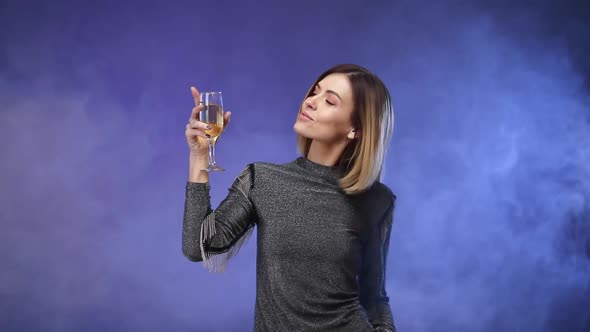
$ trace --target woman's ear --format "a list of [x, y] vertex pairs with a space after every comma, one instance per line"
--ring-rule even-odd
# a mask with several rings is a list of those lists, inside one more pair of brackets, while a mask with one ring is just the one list
[[352, 140], [359, 137], [360, 132], [358, 130], [354, 129], [353, 129], [348, 133], [347, 137]]

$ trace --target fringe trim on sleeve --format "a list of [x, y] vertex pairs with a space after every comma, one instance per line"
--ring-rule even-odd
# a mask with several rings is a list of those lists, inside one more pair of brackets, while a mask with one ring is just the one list
[[[216, 233], [215, 211], [212, 211], [205, 219], [201, 225], [200, 236], [200, 248], [203, 261], [203, 266], [210, 272], [224, 272], [230, 259], [235, 256], [251, 236], [254, 229], [254, 225], [253, 223], [225, 253], [215, 253], [205, 248], [205, 242], [213, 237]], [[249, 196], [251, 187], [250, 169], [248, 168], [237, 177], [237, 190], [250, 202]]]

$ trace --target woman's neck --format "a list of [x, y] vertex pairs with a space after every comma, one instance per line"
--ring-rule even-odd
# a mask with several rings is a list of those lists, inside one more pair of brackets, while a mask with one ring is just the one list
[[338, 143], [327, 144], [316, 140], [312, 140], [308, 154], [307, 159], [315, 163], [320, 164], [326, 166], [335, 166], [346, 147], [348, 143], [346, 141]]

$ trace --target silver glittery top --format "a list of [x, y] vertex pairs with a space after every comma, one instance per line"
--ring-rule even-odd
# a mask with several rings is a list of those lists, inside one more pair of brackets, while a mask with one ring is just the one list
[[257, 262], [255, 318], [254, 331], [396, 331], [385, 287], [386, 260], [396, 197], [386, 185], [377, 182], [362, 194], [347, 195], [337, 185], [341, 173], [337, 168], [320, 165], [302, 157], [289, 163], [277, 164], [260, 162], [249, 164], [233, 182], [226, 197], [214, 211], [211, 207], [208, 183], [187, 183], [182, 238], [183, 253], [190, 261], [203, 261], [211, 271], [223, 271], [228, 261], [257, 227]]

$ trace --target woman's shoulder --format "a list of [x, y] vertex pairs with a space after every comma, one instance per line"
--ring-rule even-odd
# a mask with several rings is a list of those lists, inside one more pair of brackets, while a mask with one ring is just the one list
[[248, 173], [253, 180], [257, 174], [259, 179], [270, 175], [271, 176], [278, 171], [284, 170], [292, 167], [293, 162], [279, 163], [270, 162], [266, 161], [256, 161], [248, 163], [244, 166], [242, 170], [242, 174]]
[[372, 185], [371, 189], [374, 193], [384, 204], [384, 205], [389, 206], [394, 205], [397, 198], [397, 197], [391, 188], [387, 185], [379, 181], [377, 181]]
[[387, 212], [391, 208], [395, 205], [396, 196], [390, 187], [379, 181], [375, 181], [369, 188], [361, 193], [350, 196], [351, 199], [359, 206], [368, 211], [367, 213], [376, 214], [376, 216], [381, 216]]

